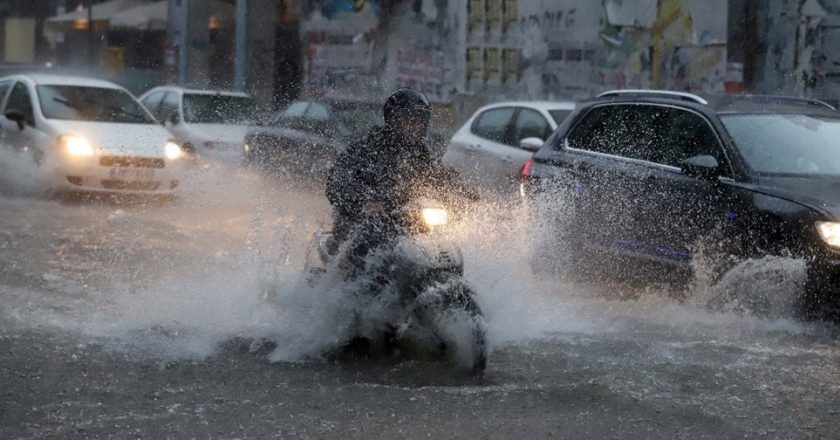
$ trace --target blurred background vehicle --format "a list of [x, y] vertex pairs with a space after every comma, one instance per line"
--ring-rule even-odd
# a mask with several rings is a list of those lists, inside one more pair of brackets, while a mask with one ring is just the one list
[[251, 130], [246, 137], [243, 147], [244, 160], [248, 163], [260, 165], [273, 172], [284, 172], [308, 175], [322, 178], [331, 166], [337, 154], [343, 151], [349, 143], [364, 136], [371, 127], [384, 124], [382, 112], [382, 102], [369, 100], [343, 99], [318, 100], [312, 99], [302, 99], [291, 103], [286, 109], [278, 113], [269, 124]]
[[32, 74], [10, 76], [0, 79], [0, 96], [4, 117], [0, 119], [0, 140], [4, 146], [31, 153], [34, 160], [47, 170], [52, 189], [117, 192], [173, 192], [178, 185], [181, 174], [182, 147], [170, 140], [171, 135], [156, 123], [154, 119], [127, 90], [111, 82], [80, 77]]
[[525, 163], [576, 106], [573, 102], [503, 102], [482, 107], [476, 111], [452, 137], [443, 159], [444, 163], [453, 167], [460, 172], [469, 180], [487, 190], [502, 192], [512, 192], [515, 188], [516, 179]]
[[208, 155], [225, 159], [238, 159], [244, 138], [249, 129], [257, 123], [257, 101], [246, 93], [215, 90], [199, 90], [168, 86], [152, 88], [140, 97], [140, 101], [173, 136], [183, 142], [186, 148], [200, 155]]

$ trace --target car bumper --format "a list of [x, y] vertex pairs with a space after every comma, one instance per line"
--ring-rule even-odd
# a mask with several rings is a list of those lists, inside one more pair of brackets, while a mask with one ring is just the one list
[[94, 192], [167, 194], [175, 192], [180, 183], [183, 172], [183, 164], [154, 157], [124, 156], [104, 156], [84, 158], [77, 160], [59, 160], [52, 168], [53, 187], [60, 190]]

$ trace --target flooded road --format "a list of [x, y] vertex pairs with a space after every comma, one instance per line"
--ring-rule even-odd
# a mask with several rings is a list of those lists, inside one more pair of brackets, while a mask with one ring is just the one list
[[335, 298], [305, 289], [301, 272], [312, 233], [325, 218], [327, 203], [314, 184], [295, 184], [223, 164], [195, 170], [178, 201], [154, 204], [56, 200], [12, 190], [0, 197], [0, 438], [549, 438], [836, 438], [840, 430], [840, 336], [837, 325], [709, 312], [699, 300], [677, 301], [651, 290], [637, 299], [621, 299], [623, 292], [538, 278], [529, 269], [524, 227], [491, 207], [480, 209], [460, 227], [468, 281], [475, 287], [487, 319], [493, 351], [485, 378], [477, 379], [441, 362], [394, 358], [338, 363], [317, 359], [317, 353], [336, 339], [329, 312]]

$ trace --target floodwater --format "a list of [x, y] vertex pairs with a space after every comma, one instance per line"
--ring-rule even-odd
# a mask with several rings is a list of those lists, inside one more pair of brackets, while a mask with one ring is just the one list
[[[57, 199], [33, 191], [38, 175], [3, 172], [0, 195], [0, 438], [596, 438], [837, 438], [840, 428], [840, 333], [836, 324], [800, 322], [782, 310], [771, 319], [706, 306], [710, 288], [697, 287], [682, 301], [654, 288], [641, 292], [620, 286], [577, 284], [531, 273], [529, 232], [516, 207], [481, 206], [453, 232], [465, 251], [466, 279], [476, 291], [486, 318], [492, 352], [485, 377], [474, 377], [443, 361], [396, 357], [337, 362], [319, 357], [339, 339], [342, 331], [334, 313], [341, 308], [341, 288], [315, 292], [304, 285], [303, 268], [312, 233], [327, 217], [327, 204], [317, 184], [270, 177], [231, 164], [207, 162], [195, 166], [178, 200], [165, 202]], [[745, 266], [740, 273], [724, 279], [733, 294], [791, 296], [802, 262], [770, 259]]]

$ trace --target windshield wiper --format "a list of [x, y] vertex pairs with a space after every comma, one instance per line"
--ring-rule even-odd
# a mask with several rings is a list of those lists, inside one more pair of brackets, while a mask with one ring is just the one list
[[53, 97], [53, 101], [57, 102], [68, 107], [79, 110], [81, 107], [80, 103], [76, 103], [69, 100], [63, 97], [61, 97], [55, 96], [57, 97]]
[[121, 107], [109, 105], [104, 108], [110, 112], [120, 113], [119, 114], [133, 118], [136, 120], [147, 121], [147, 119], [141, 114], [131, 112]]

